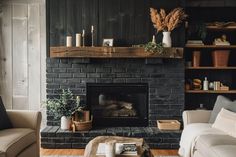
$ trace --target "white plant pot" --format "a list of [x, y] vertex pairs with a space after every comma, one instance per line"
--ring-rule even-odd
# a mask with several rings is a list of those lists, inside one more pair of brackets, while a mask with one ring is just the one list
[[70, 117], [62, 116], [61, 119], [61, 129], [64, 130], [69, 130], [70, 128], [71, 121]]
[[162, 44], [163, 42], [163, 47], [172, 47], [171, 33], [172, 32], [163, 32], [163, 37]]

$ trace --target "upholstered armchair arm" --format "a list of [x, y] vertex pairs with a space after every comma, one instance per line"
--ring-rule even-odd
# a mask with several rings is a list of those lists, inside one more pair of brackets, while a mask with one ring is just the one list
[[206, 110], [188, 110], [183, 112], [183, 117], [184, 127], [189, 124], [194, 123], [208, 123], [210, 118], [211, 112], [212, 111]]
[[40, 112], [36, 111], [32, 111], [16, 110], [8, 110], [7, 113], [12, 123], [14, 128], [28, 128], [39, 131], [40, 129], [40, 125], [42, 117]]

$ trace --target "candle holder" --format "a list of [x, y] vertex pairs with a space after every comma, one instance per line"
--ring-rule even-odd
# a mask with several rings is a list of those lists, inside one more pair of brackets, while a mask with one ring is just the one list
[[92, 30], [91, 34], [92, 40], [92, 45], [90, 46], [94, 47], [94, 32]]
[[83, 34], [82, 39], [83, 47], [85, 47], [85, 36]]

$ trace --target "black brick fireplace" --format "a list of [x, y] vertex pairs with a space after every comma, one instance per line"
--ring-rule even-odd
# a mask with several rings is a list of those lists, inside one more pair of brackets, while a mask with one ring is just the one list
[[[102, 100], [113, 100], [118, 104], [127, 103], [130, 109], [129, 103], [138, 105], [135, 108], [137, 115], [130, 117], [126, 117], [130, 114], [120, 114], [120, 117], [113, 117], [105, 116], [99, 120], [99, 113], [94, 120], [96, 121], [91, 131], [71, 133], [72, 132], [60, 130], [59, 125], [59, 121], [55, 119], [51, 115], [47, 115], [47, 123], [48, 127], [41, 132], [42, 148], [84, 148], [88, 141], [97, 136], [102, 135], [112, 135], [138, 137], [143, 137], [151, 148], [178, 148], [178, 145], [181, 131], [173, 132], [165, 132], [159, 131], [156, 127], [156, 120], [161, 119], [176, 119], [181, 120], [181, 115], [184, 108], [184, 61], [181, 59], [134, 59], [82, 59], [76, 58], [58, 59], [48, 58], [47, 61], [47, 98], [57, 97], [59, 92], [63, 89], [70, 88], [75, 95], [80, 95], [83, 100], [92, 110], [96, 116], [94, 108], [90, 106], [94, 104], [93, 98], [95, 94], [95, 104], [99, 103], [99, 97], [101, 104]], [[120, 120], [112, 123], [108, 123], [112, 118]], [[123, 117], [130, 123], [121, 123]], [[137, 118], [142, 119], [142, 123], [133, 119]], [[91, 95], [87, 95], [91, 90], [95, 92]], [[95, 91], [99, 90], [103, 87], [103, 92], [97, 92]], [[111, 87], [117, 94], [111, 92]], [[139, 93], [143, 96], [136, 97]], [[104, 126], [104, 120], [108, 120], [105, 124]], [[146, 105], [138, 106], [145, 103]], [[138, 100], [139, 104], [135, 104]], [[130, 122], [129, 119], [134, 121]]]
[[87, 83], [87, 91], [86, 95], [87, 99], [87, 104], [88, 104], [94, 119], [93, 124], [94, 127], [143, 127], [148, 126], [148, 84], [140, 83]]

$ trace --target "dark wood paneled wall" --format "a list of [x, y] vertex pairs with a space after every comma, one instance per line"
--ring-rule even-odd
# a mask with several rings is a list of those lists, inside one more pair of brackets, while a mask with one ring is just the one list
[[[176, 7], [185, 7], [185, 0], [47, 0], [47, 17], [48, 39], [49, 37], [48, 46], [54, 46], [65, 45], [65, 39], [66, 35], [72, 35], [75, 39], [75, 34], [82, 31], [82, 29], [86, 29], [86, 45], [91, 45], [91, 37], [90, 33], [91, 25], [95, 25], [95, 44], [99, 47], [102, 43], [103, 38], [114, 38], [116, 46], [130, 46], [134, 44], [139, 44], [147, 42], [151, 40], [153, 34], [155, 34], [155, 31], [150, 20], [149, 13], [149, 7], [163, 8], [170, 10]], [[184, 29], [185, 28], [181, 27], [172, 32], [172, 38], [174, 46], [183, 46], [184, 42]], [[161, 41], [162, 33], [158, 35], [158, 40]]]

